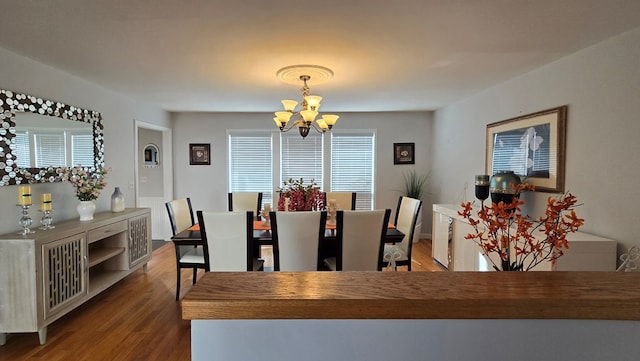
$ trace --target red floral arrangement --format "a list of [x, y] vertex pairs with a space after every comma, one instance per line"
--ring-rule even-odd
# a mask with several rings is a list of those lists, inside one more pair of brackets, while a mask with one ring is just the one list
[[[477, 212], [477, 218], [472, 217], [472, 202], [461, 203], [463, 209], [457, 213], [466, 219], [474, 229], [475, 233], [468, 233], [464, 238], [472, 240], [480, 247], [483, 253], [497, 271], [529, 271], [537, 265], [545, 261], [555, 262], [563, 253], [563, 249], [569, 248], [566, 238], [567, 234], [575, 232], [584, 224], [584, 219], [578, 218], [574, 209], [578, 199], [570, 193], [566, 193], [556, 198], [552, 197], [548, 198], [545, 215], [536, 220], [522, 215], [520, 207], [526, 203], [514, 197], [511, 203], [506, 204], [502, 201], [483, 208]], [[521, 184], [516, 187], [516, 195], [525, 189], [534, 190], [533, 185]], [[489, 256], [493, 251], [501, 257], [499, 265]]]
[[310, 184], [305, 186], [303, 178], [296, 180], [291, 178], [287, 181], [283, 182], [283, 187], [277, 191], [281, 194], [278, 201], [278, 211], [303, 211], [320, 210], [324, 209], [324, 200], [319, 188], [313, 179], [311, 180]]

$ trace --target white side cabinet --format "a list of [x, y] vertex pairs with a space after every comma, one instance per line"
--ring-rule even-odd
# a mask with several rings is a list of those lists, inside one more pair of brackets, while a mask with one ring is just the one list
[[46, 330], [48, 325], [139, 268], [144, 267], [151, 258], [151, 218], [149, 209], [127, 209], [121, 213], [103, 212], [97, 213], [91, 221], [70, 220], [55, 224], [55, 229], [45, 230], [36, 229], [35, 233], [25, 236], [10, 234], [0, 236], [0, 330], [0, 344], [4, 344], [8, 333], [38, 332], [41, 344], [46, 343]]
[[[448, 270], [453, 271], [492, 271], [491, 265], [480, 252], [480, 248], [472, 241], [464, 238], [467, 234], [472, 233], [473, 229], [463, 217], [459, 216], [457, 212], [462, 209], [459, 205], [435, 204], [433, 208], [433, 217], [432, 248], [433, 258], [440, 263], [447, 266], [443, 261], [443, 251], [449, 241], [450, 255]], [[567, 234], [569, 249], [565, 251], [563, 256], [557, 259], [555, 264], [544, 262], [535, 267], [535, 271], [615, 271], [617, 259], [617, 241], [610, 239], [580, 232]]]

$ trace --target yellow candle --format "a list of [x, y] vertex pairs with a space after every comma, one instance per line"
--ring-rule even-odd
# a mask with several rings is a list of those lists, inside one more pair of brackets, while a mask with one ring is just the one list
[[50, 210], [52, 210], [52, 201], [51, 194], [49, 193], [43, 193], [45, 194], [41, 194], [40, 198], [41, 202], [41, 210], [45, 211]]
[[18, 193], [18, 205], [31, 205], [32, 203], [30, 186], [19, 186]]

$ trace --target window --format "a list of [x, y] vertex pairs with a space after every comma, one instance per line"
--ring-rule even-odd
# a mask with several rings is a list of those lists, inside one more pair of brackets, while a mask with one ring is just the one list
[[[296, 132], [278, 134], [269, 132], [230, 130], [228, 134], [229, 138], [229, 192], [248, 191], [263, 192], [263, 204], [277, 202], [277, 195], [273, 194], [274, 190], [282, 186], [282, 182], [291, 178], [298, 179], [302, 178], [306, 181], [313, 179], [322, 190], [357, 192], [356, 209], [374, 209], [374, 171], [375, 135], [374, 131], [327, 133], [327, 138], [320, 134], [310, 134], [304, 139]], [[276, 157], [271, 156], [275, 150]]]
[[278, 187], [282, 187], [283, 182], [292, 178], [297, 179], [304, 178], [305, 184], [313, 179], [320, 188], [323, 184], [323, 137], [321, 133], [313, 134], [309, 134], [306, 138], [302, 138], [299, 134], [292, 132], [291, 134], [287, 133], [281, 133], [281, 172], [280, 183]]
[[263, 204], [269, 203], [273, 204], [273, 188], [272, 181], [273, 177], [272, 166], [273, 161], [272, 152], [272, 140], [270, 132], [249, 132], [235, 131], [229, 133], [229, 192], [263, 192]]
[[16, 138], [15, 143], [18, 147], [13, 151], [17, 158], [17, 163], [19, 167], [29, 168], [32, 167], [43, 168], [51, 166], [57, 167], [61, 166], [90, 165], [94, 165], [94, 141], [91, 131], [71, 131], [57, 130], [53, 129], [44, 131], [31, 129], [16, 131]]
[[331, 138], [331, 168], [330, 189], [335, 192], [340, 191], [347, 191], [356, 192], [356, 209], [373, 209], [374, 183], [374, 133], [372, 132], [354, 133], [332, 133]]
[[70, 166], [75, 166], [79, 164], [86, 165], [90, 165], [94, 164], [94, 148], [93, 137], [91, 133], [80, 133], [74, 132], [70, 134], [71, 140], [71, 161]]
[[64, 132], [58, 133], [38, 133], [34, 134], [35, 143], [35, 167], [41, 168], [42, 167], [66, 165], [65, 139]]
[[16, 157], [16, 161], [18, 166], [24, 168], [30, 167], [31, 161], [31, 145], [29, 141], [29, 132], [25, 131], [16, 131], [14, 142], [17, 147], [13, 151], [13, 153]]

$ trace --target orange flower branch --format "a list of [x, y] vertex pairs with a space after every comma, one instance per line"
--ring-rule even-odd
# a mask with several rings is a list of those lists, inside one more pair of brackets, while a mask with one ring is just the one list
[[[477, 212], [477, 217], [472, 214], [472, 202], [461, 203], [462, 210], [457, 213], [468, 221], [475, 231], [468, 234], [464, 238], [474, 241], [481, 249], [482, 253], [492, 264], [494, 269], [501, 271], [529, 271], [542, 262], [549, 261], [553, 262], [564, 253], [563, 249], [568, 249], [567, 234], [575, 232], [584, 224], [584, 220], [578, 217], [574, 209], [577, 205], [577, 198], [570, 193], [566, 193], [559, 197], [548, 197], [545, 215], [536, 220], [521, 214], [521, 206], [526, 203], [515, 196], [511, 203], [492, 203], [490, 207], [485, 207]], [[521, 184], [515, 188], [517, 194], [524, 190], [534, 190], [533, 185]], [[489, 256], [493, 253], [497, 254], [500, 259], [499, 264]]]

